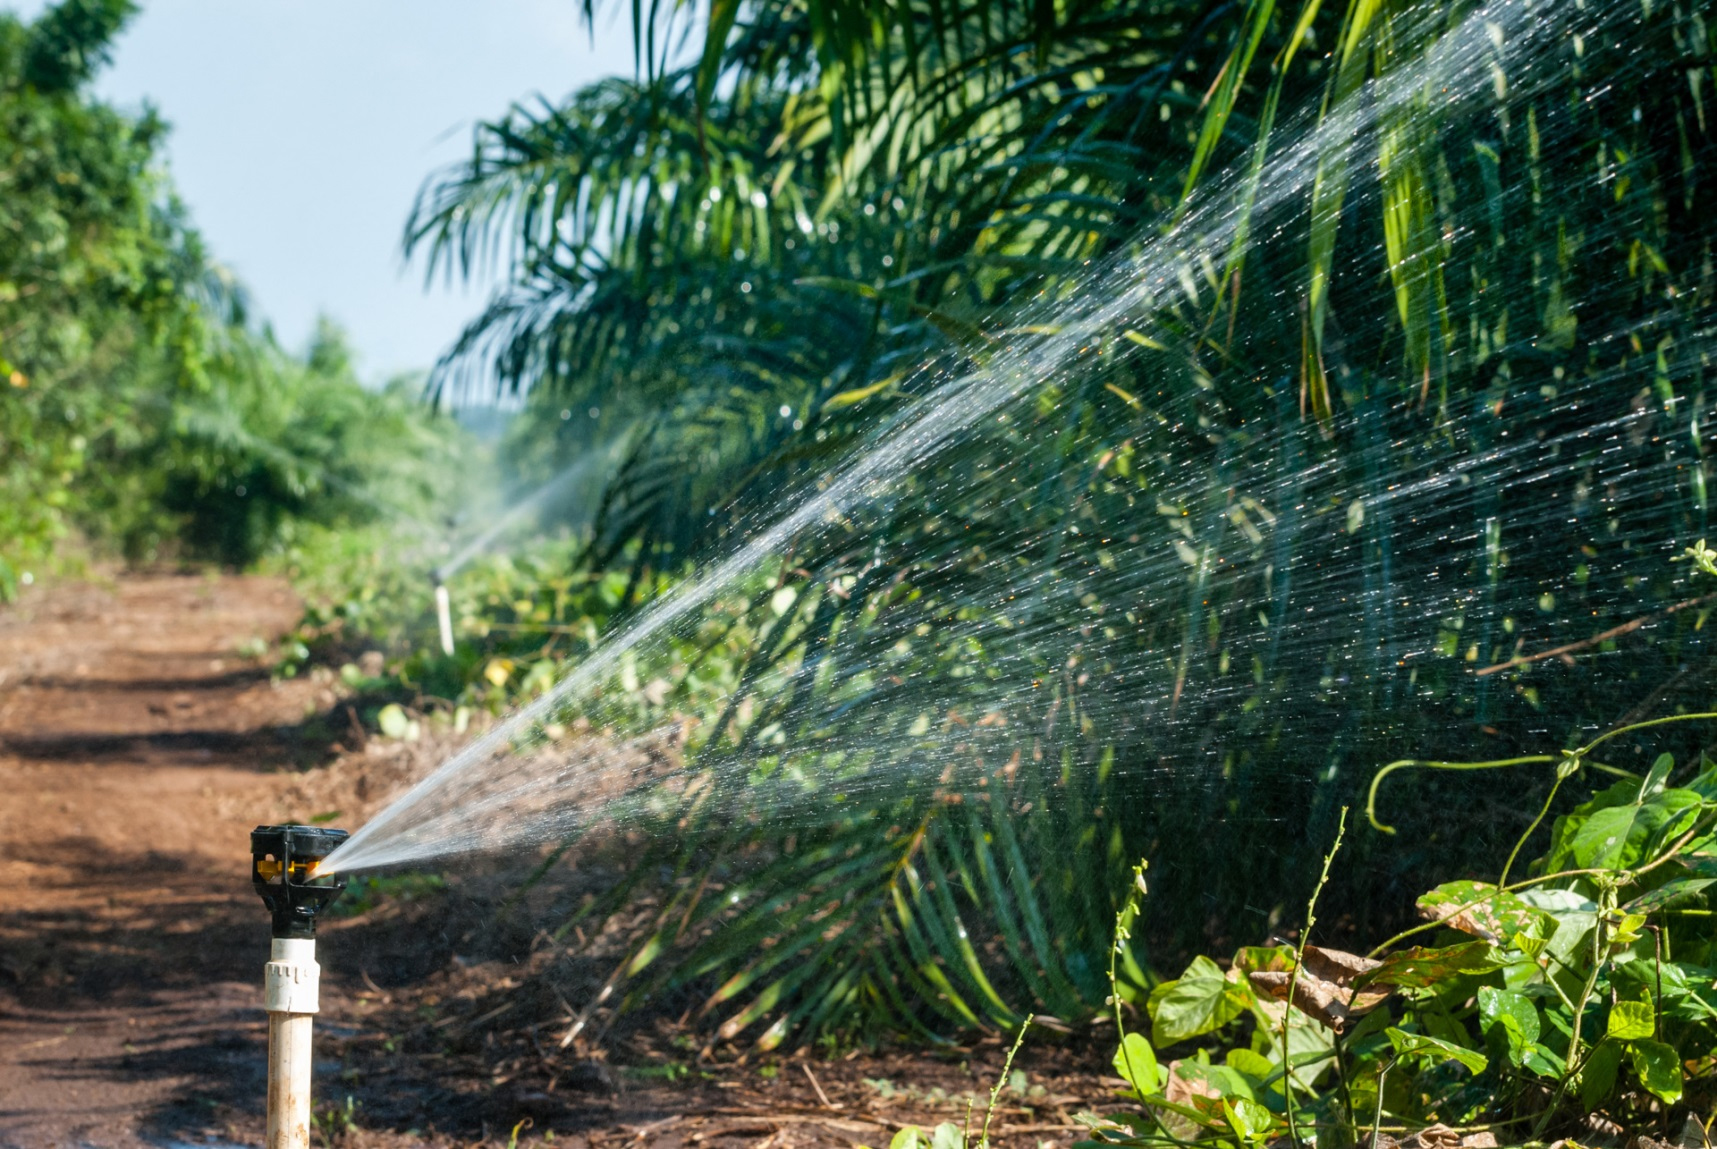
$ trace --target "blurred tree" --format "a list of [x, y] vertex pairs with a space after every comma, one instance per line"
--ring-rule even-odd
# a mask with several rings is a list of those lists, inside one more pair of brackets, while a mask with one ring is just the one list
[[51, 559], [56, 543], [73, 530], [138, 562], [179, 553], [243, 566], [280, 541], [298, 518], [327, 524], [422, 512], [425, 499], [447, 481], [416, 465], [453, 442], [447, 424], [431, 422], [400, 389], [378, 396], [359, 386], [342, 334], [324, 322], [303, 360], [284, 353], [252, 324], [243, 290], [208, 259], [158, 160], [166, 126], [152, 110], [129, 115], [93, 97], [87, 87], [134, 8], [130, 0], [63, 0], [30, 22], [0, 13], [0, 600], [14, 594], [20, 573]]

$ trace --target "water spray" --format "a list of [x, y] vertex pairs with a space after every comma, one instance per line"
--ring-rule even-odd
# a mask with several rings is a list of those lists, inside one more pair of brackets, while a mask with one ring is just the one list
[[456, 652], [447, 581], [489, 548], [527, 516], [537, 511], [553, 497], [589, 477], [597, 467], [607, 465], [616, 448], [611, 444], [603, 449], [590, 451], [512, 506], [493, 523], [432, 572], [440, 645], [444, 655], [451, 656]]
[[[363, 826], [331, 862], [341, 869], [367, 868], [448, 853], [456, 844], [495, 839], [470, 833], [466, 805], [484, 800], [500, 777], [517, 771], [509, 751], [570, 701], [591, 691], [632, 651], [668, 632], [773, 556], [783, 554], [800, 532], [841, 521], [896, 489], [897, 479], [999, 409], [1033, 392], [1114, 332], [1128, 330], [1181, 295], [1180, 271], [1208, 259], [1214, 264], [1256, 240], [1250, 221], [1259, 213], [1299, 201], [1338, 156], [1345, 164], [1365, 135], [1436, 90], [1443, 115], [1491, 90], [1491, 69], [1498, 37], [1513, 50], [1554, 35], [1549, 7], [1498, 2], [1482, 6], [1443, 34], [1418, 60], [1344, 98], [1261, 167], [1239, 166], [1201, 192], [1171, 230], [1087, 273], [1075, 300], [1044, 315], [1032, 338], [1001, 344], [984, 364], [923, 386], [922, 396], [879, 428], [860, 452], [789, 499], [786, 512], [714, 563], [657, 599], [547, 690], [463, 747]], [[531, 818], [512, 818], [497, 832], [521, 838], [533, 830]], [[499, 525], [442, 568], [446, 573], [482, 549]]]
[[344, 891], [344, 879], [333, 874], [319, 875], [316, 867], [349, 836], [342, 830], [303, 825], [260, 826], [251, 833], [253, 884], [272, 916], [271, 956], [265, 967], [265, 1007], [268, 1017], [267, 1101], [266, 1149], [309, 1149], [313, 1017], [319, 1010], [319, 966], [315, 959], [315, 918]]

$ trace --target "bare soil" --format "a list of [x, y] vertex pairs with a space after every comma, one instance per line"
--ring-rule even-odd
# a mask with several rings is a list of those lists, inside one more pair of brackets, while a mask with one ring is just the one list
[[[326, 674], [281, 681], [239, 650], [289, 631], [301, 605], [285, 583], [261, 577], [153, 575], [38, 590], [0, 613], [0, 1148], [261, 1144], [265, 1027], [258, 982], [268, 948], [267, 920], [248, 883], [248, 831], [256, 825], [341, 811], [340, 824], [355, 825], [447, 750], [446, 736], [410, 743], [369, 740]], [[766, 1056], [710, 1046], [687, 1027], [679, 1002], [616, 1020], [600, 993], [627, 938], [592, 939], [572, 956], [541, 927], [624, 870], [627, 844], [599, 844], [515, 906], [506, 897], [540, 857], [493, 860], [371, 892], [323, 929], [323, 1007], [317, 1049], [318, 1138], [333, 1146], [567, 1144], [583, 1149], [799, 1149], [884, 1144], [903, 1123], [965, 1122], [969, 1097], [984, 1097], [1006, 1054], [999, 1037], [941, 1050], [853, 1050]], [[1047, 1149], [1079, 1139], [1072, 1115], [1112, 1097], [1102, 1042], [1060, 1043], [1034, 1038], [1018, 1060], [1028, 1089], [1005, 1096], [991, 1129], [1000, 1145]]]

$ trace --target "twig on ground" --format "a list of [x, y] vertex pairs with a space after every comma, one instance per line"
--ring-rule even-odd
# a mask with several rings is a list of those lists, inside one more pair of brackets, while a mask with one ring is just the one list
[[831, 1102], [807, 1062], [801, 1062], [801, 1068], [819, 1099], [826, 1108], [837, 1109], [842, 1107]]

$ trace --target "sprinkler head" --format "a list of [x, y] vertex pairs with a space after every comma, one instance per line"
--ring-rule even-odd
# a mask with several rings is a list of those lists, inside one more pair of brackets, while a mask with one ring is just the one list
[[272, 937], [281, 938], [314, 939], [316, 915], [335, 900], [346, 887], [343, 875], [316, 876], [315, 867], [345, 841], [349, 834], [344, 830], [304, 825], [259, 826], [251, 834], [253, 884], [273, 916]]

